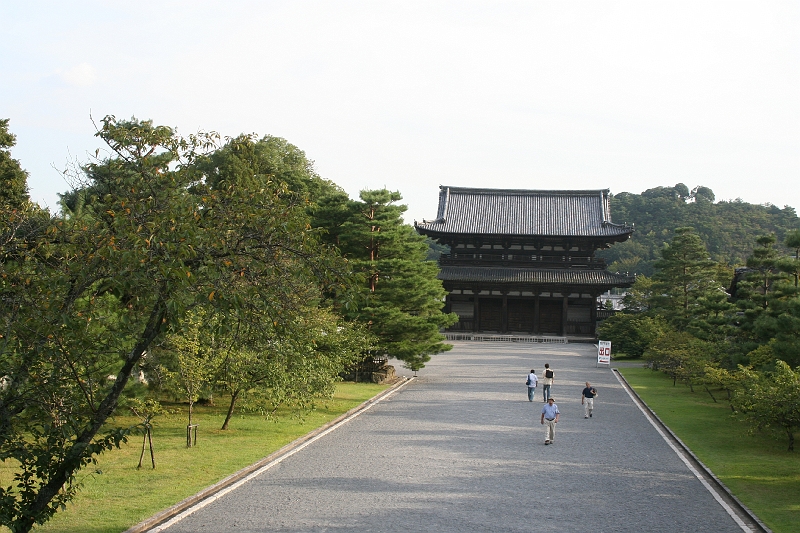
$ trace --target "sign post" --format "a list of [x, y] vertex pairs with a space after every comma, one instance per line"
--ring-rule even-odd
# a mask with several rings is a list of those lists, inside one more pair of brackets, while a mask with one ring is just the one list
[[598, 341], [598, 349], [597, 362], [596, 366], [600, 364], [606, 364], [610, 365], [611, 351], [611, 341], [604, 341], [600, 340], [602, 341]]

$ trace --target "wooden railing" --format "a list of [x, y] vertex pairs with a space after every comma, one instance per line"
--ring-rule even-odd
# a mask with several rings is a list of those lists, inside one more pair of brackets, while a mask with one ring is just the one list
[[537, 268], [573, 268], [596, 269], [601, 270], [606, 268], [605, 259], [585, 256], [565, 254], [556, 256], [552, 255], [540, 255], [528, 253], [524, 254], [502, 254], [471, 252], [458, 252], [460, 253], [442, 254], [439, 260], [440, 265], [473, 265], [518, 267], [527, 266], [533, 266]]
[[457, 323], [446, 329], [449, 331], [473, 331], [473, 319], [467, 319], [461, 318]]
[[603, 320], [612, 316], [617, 312], [615, 310], [603, 309], [598, 309], [596, 312], [596, 320]]

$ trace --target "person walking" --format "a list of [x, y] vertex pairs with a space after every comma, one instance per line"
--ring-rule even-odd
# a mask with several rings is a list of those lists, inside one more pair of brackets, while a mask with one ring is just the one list
[[533, 402], [535, 395], [535, 390], [537, 386], [539, 379], [536, 375], [534, 369], [531, 369], [526, 381], [526, 384], [528, 388], [528, 398], [530, 402]]
[[555, 429], [555, 424], [558, 422], [559, 414], [558, 406], [554, 402], [553, 398], [549, 396], [547, 403], [543, 406], [540, 421], [542, 425], [545, 425], [546, 433], [546, 438], [544, 444], [547, 445], [554, 443]]
[[549, 364], [544, 364], [545, 368], [543, 376], [541, 380], [543, 385], [543, 399], [546, 403], [551, 395], [551, 387], [554, 382], [554, 371], [550, 368]]
[[593, 409], [594, 399], [597, 395], [597, 392], [595, 388], [591, 386], [590, 382], [585, 382], [585, 387], [582, 392], [581, 398], [581, 402], [584, 406], [585, 412], [585, 419], [592, 417], [592, 413]]

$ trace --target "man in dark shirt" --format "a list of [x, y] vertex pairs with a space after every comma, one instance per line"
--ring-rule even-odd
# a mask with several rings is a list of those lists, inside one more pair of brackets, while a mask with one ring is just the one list
[[590, 383], [586, 381], [585, 385], [586, 385], [582, 392], [581, 402], [585, 409], [585, 417], [583, 418], [588, 418], [592, 417], [594, 399], [597, 394], [596, 389], [592, 387]]

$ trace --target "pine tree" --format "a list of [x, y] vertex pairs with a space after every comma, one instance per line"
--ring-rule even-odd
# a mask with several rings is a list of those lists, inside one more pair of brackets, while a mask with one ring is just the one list
[[0, 119], [0, 207], [5, 207], [15, 209], [23, 208], [29, 201], [27, 182], [27, 173], [21, 167], [18, 161], [12, 158], [9, 149], [16, 144], [16, 137], [8, 131], [9, 119]]
[[435, 262], [425, 261], [428, 249], [425, 239], [402, 221], [406, 206], [397, 204], [402, 198], [400, 193], [384, 190], [362, 190], [359, 201], [345, 201], [341, 194], [320, 202], [321, 208], [315, 215], [315, 226], [321, 226], [328, 222], [328, 240], [337, 244], [355, 272], [363, 276], [363, 293], [357, 304], [341, 310], [347, 318], [367, 325], [377, 338], [376, 354], [390, 356], [404, 361], [407, 367], [415, 370], [423, 367], [431, 355], [451, 349], [450, 345], [444, 344], [440, 329], [455, 322], [456, 316], [442, 313], [445, 291], [437, 278], [438, 268]]
[[[747, 264], [751, 271], [737, 287], [737, 304], [743, 311], [740, 321], [740, 337], [746, 350], [751, 350], [758, 346], [770, 343], [776, 359], [780, 359], [793, 366], [800, 365], [800, 290], [797, 286], [795, 275], [798, 271], [797, 249], [794, 258], [784, 257], [775, 249], [776, 238], [771, 234], [757, 239], [758, 245], [748, 259]], [[792, 248], [800, 248], [800, 237], [794, 231], [786, 238], [786, 246]]]
[[752, 269], [752, 273], [748, 276], [748, 280], [755, 283], [755, 290], [761, 295], [760, 300], [760, 305], [764, 308], [768, 307], [769, 294], [773, 289], [773, 282], [777, 279], [784, 277], [779, 271], [777, 266], [780, 256], [774, 245], [776, 241], [775, 235], [765, 235], [757, 238], [757, 246], [748, 258], [746, 263], [748, 268]]
[[786, 258], [779, 263], [778, 267], [784, 272], [790, 275], [794, 278], [794, 286], [797, 288], [799, 284], [800, 276], [800, 230], [794, 230], [788, 233], [784, 242], [785, 246], [793, 251], [795, 257], [791, 258]]
[[707, 339], [711, 333], [719, 333], [718, 328], [727, 323], [727, 315], [732, 306], [727, 302], [728, 297], [717, 278], [719, 271], [715, 262], [710, 259], [704, 245], [692, 227], [676, 228], [674, 239], [661, 250], [662, 258], [654, 264], [657, 270], [653, 278], [654, 282], [651, 301], [651, 311], [665, 317], [671, 325], [680, 331], [690, 330], [694, 334]]

